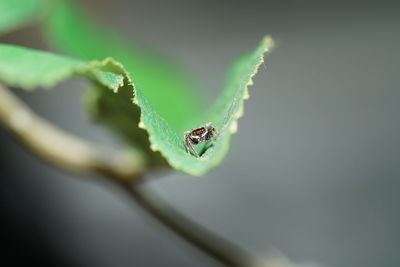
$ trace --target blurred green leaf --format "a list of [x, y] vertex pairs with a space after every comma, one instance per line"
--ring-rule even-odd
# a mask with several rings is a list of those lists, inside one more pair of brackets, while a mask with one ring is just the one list
[[[136, 88], [135, 101], [141, 109], [140, 126], [148, 131], [152, 150], [159, 151], [171, 166], [194, 175], [200, 175], [219, 164], [227, 152], [231, 135], [237, 129], [237, 119], [243, 114], [243, 101], [248, 95], [247, 88], [251, 83], [251, 78], [256, 72], [258, 67], [263, 61], [264, 53], [272, 47], [272, 40], [267, 36], [256, 49], [236, 62], [229, 73], [226, 87], [214, 106], [207, 112], [199, 106], [199, 92], [193, 84], [188, 81], [187, 76], [172, 63], [165, 58], [131, 44], [119, 36], [89, 20], [82, 10], [71, 2], [63, 0], [55, 9], [46, 26], [49, 41], [62, 51], [81, 58], [90, 59], [98, 59], [110, 56], [123, 63], [127, 70], [131, 74]], [[118, 99], [111, 99], [109, 91], [96, 87], [89, 95], [90, 108], [99, 120], [105, 122], [114, 129], [125, 131], [122, 135], [134, 137], [135, 132], [129, 133], [132, 129], [126, 126], [126, 122], [134, 119], [125, 113], [126, 97], [121, 95]], [[201, 159], [197, 159], [185, 152], [183, 144], [183, 131], [199, 126], [197, 123], [205, 123], [209, 121], [214, 122], [220, 133], [216, 145], [206, 150]]]
[[0, 81], [10, 86], [31, 90], [40, 87], [48, 88], [54, 86], [60, 82], [74, 75], [80, 75], [95, 81], [104, 86], [116, 92], [124, 85], [124, 78], [125, 73], [123, 69], [122, 65], [109, 58], [102, 61], [97, 61], [85, 62], [67, 57], [17, 46], [4, 44], [0, 44]]
[[45, 2], [49, 2], [46, 0], [0, 0], [0, 34], [13, 30], [16, 28], [23, 26], [29, 23], [37, 17], [43, 7]]
[[[192, 110], [195, 116], [200, 113], [199, 102], [199, 90], [194, 82], [188, 79], [188, 75], [183, 75], [184, 71], [163, 56], [133, 44], [109, 30], [104, 26], [93, 23], [81, 9], [71, 1], [61, 1], [57, 2], [47, 21], [45, 34], [51, 44], [64, 53], [86, 60], [100, 60], [107, 57], [111, 57], [123, 64], [126, 69], [131, 75], [136, 87], [140, 88], [157, 113], [167, 120], [172, 128], [176, 131], [184, 131], [186, 122], [190, 121], [190, 115], [181, 111], [186, 110]], [[98, 94], [98, 99], [105, 99]], [[100, 116], [99, 120], [102, 120], [102, 113]]]

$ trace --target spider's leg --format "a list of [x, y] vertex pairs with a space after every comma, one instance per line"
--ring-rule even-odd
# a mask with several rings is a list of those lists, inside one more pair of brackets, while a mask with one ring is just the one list
[[215, 135], [219, 135], [219, 132], [218, 131], [214, 126], [212, 130]]
[[199, 156], [197, 152], [193, 146], [193, 145], [190, 140], [188, 140], [188, 144], [190, 148], [191, 148], [194, 155], [198, 158], [199, 158]]
[[187, 153], [190, 153], [189, 142], [189, 133], [190, 133], [189, 131], [185, 131], [184, 134], [184, 146]]
[[216, 140], [216, 138], [214, 134], [213, 133], [212, 131], [210, 135], [211, 137], [212, 144], [214, 147]]
[[189, 150], [188, 138], [185, 136], [184, 146], [187, 153], [190, 153]]

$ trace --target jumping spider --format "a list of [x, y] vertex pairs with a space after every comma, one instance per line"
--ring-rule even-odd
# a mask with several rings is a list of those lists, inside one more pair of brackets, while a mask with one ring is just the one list
[[192, 145], [196, 145], [200, 143], [205, 142], [211, 139], [213, 146], [215, 143], [216, 137], [218, 133], [217, 129], [213, 126], [211, 122], [209, 122], [197, 128], [187, 131], [184, 132], [184, 145], [187, 153], [194, 154], [197, 158], [201, 158], [200, 157]]

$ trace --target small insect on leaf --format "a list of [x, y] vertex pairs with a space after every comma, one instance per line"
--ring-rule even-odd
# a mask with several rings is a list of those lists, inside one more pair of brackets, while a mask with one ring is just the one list
[[210, 122], [206, 124], [205, 124], [198, 128], [193, 129], [188, 131], [185, 131], [184, 136], [184, 145], [187, 153], [191, 154], [192, 153], [198, 158], [200, 158], [199, 154], [198, 154], [193, 145], [197, 145], [197, 144], [211, 140], [213, 145], [214, 145], [218, 132], [211, 122]]

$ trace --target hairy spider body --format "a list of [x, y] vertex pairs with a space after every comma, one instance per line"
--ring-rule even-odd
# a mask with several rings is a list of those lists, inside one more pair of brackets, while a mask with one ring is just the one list
[[213, 145], [214, 145], [218, 132], [211, 122], [209, 122], [197, 128], [187, 131], [184, 132], [184, 145], [187, 153], [189, 153], [193, 154], [198, 158], [200, 157], [194, 147], [194, 145], [211, 140]]

